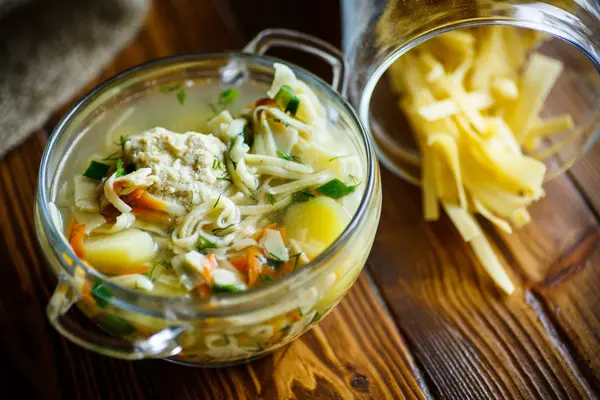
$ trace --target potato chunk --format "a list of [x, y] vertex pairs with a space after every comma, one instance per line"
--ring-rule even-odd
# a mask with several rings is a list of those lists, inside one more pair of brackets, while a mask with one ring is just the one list
[[103, 273], [112, 274], [124, 274], [129, 269], [135, 268], [152, 259], [155, 253], [155, 244], [151, 236], [146, 232], [136, 229], [130, 229], [111, 235], [101, 235], [89, 237], [84, 240], [84, 257], [92, 266]]
[[348, 224], [351, 218], [349, 214], [341, 205], [331, 198], [325, 197], [319, 197], [303, 203], [297, 204], [289, 208], [285, 218], [285, 225], [289, 238], [308, 244], [304, 250], [311, 259], [317, 256], [336, 240]]

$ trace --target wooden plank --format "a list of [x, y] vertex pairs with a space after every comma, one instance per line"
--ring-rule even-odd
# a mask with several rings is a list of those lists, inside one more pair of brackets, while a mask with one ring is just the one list
[[600, 215], [600, 168], [598, 164], [600, 161], [600, 144], [595, 144], [579, 161], [575, 163], [569, 171], [568, 174], [572, 176], [575, 184], [594, 210], [596, 215]]
[[[585, 201], [570, 180], [565, 175], [554, 179], [544, 185], [546, 196], [529, 208], [532, 219], [530, 223], [509, 235], [498, 233], [495, 238], [499, 246], [505, 246], [504, 253], [514, 264], [520, 266], [517, 272], [524, 278], [527, 283], [532, 284], [554, 279], [556, 274], [561, 274], [564, 266], [561, 260], [565, 254], [574, 250], [582, 243], [587, 243], [586, 238], [595, 238], [598, 233], [598, 224], [594, 215], [587, 206]], [[598, 243], [594, 242], [592, 248]], [[492, 228], [487, 230], [492, 233]]]
[[478, 264], [468, 246], [462, 240], [447, 218], [434, 223], [422, 222], [419, 190], [384, 171], [384, 207], [370, 269], [408, 343], [432, 384], [436, 394], [445, 398], [577, 398], [593, 397], [593, 387], [584, 377], [573, 357], [559, 348], [560, 338], [550, 336], [539, 318], [548, 319], [527, 303], [526, 292], [520, 290], [509, 298], [501, 294]]
[[600, 280], [600, 253], [596, 251], [591, 257], [587, 257], [583, 262], [577, 260], [572, 264], [572, 268], [578, 269], [577, 273], [571, 274], [564, 281], [538, 289], [545, 300], [546, 305], [561, 328], [570, 339], [577, 350], [582, 356], [582, 360], [586, 368], [594, 372], [597, 386], [599, 381], [600, 361], [600, 307], [600, 292], [597, 287]]
[[[38, 134], [10, 154], [0, 165], [0, 255], [3, 260], [0, 270], [4, 279], [0, 280], [0, 291], [3, 295], [0, 305], [0, 327], [3, 331], [0, 341], [0, 348], [11, 366], [11, 373], [3, 378], [3, 388], [14, 388], [30, 398], [80, 398], [84, 399], [179, 398], [183, 399], [204, 398], [343, 398], [360, 397], [425, 399], [427, 392], [420, 388], [421, 381], [414, 363], [392, 321], [374, 294], [366, 276], [362, 275], [347, 297], [319, 326], [291, 345], [270, 356], [244, 366], [210, 370], [188, 368], [160, 361], [126, 362], [94, 354], [70, 343], [51, 328], [47, 322], [44, 311], [55, 281], [36, 242], [32, 212], [39, 161], [45, 140], [44, 134]], [[40, 367], [46, 372], [39, 375]]]

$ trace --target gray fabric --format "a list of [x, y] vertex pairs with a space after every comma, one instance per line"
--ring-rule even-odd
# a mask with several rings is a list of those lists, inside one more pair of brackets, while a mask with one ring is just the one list
[[67, 101], [105, 66], [120, 48], [126, 45], [138, 30], [149, 5], [147, 0], [0, 0], [0, 159], [11, 148], [17, 145], [31, 132], [42, 125], [51, 113]]

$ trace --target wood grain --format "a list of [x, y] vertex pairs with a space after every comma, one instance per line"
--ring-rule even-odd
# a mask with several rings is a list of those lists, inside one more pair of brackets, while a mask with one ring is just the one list
[[[425, 223], [421, 219], [419, 190], [384, 171], [384, 208], [370, 267], [374, 279], [385, 297], [397, 323], [407, 338], [409, 347], [433, 384], [434, 391], [443, 398], [593, 398], [598, 382], [589, 382], [586, 378], [591, 372], [581, 370], [578, 356], [562, 350], [571, 344], [564, 342], [535, 295], [526, 290], [507, 298], [499, 292], [475, 260], [471, 252], [446, 217], [435, 223]], [[513, 254], [512, 260], [503, 260], [506, 264], [520, 267]]]
[[598, 167], [598, 161], [600, 158], [600, 146], [597, 142], [582, 159], [573, 165], [568, 174], [573, 177], [574, 183], [578, 188], [596, 214], [600, 216], [600, 190], [597, 189], [600, 187], [600, 170]]

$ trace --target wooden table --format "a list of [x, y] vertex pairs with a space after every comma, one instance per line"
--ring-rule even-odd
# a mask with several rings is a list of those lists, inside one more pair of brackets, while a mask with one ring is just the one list
[[[421, 222], [420, 191], [383, 170], [383, 215], [373, 251], [363, 274], [341, 304], [311, 332], [273, 355], [243, 366], [212, 370], [181, 367], [162, 361], [125, 362], [89, 353], [64, 339], [45, 321], [45, 306], [54, 285], [36, 239], [31, 215], [39, 162], [49, 129], [42, 129], [0, 162], [0, 349], [6, 370], [1, 375], [2, 398], [39, 399], [66, 398], [99, 399], [167, 398], [174, 399], [317, 398], [390, 398], [507, 399], [596, 398], [600, 392], [600, 254], [599, 250], [600, 178], [600, 149], [596, 146], [569, 174], [546, 185], [548, 198], [532, 208], [534, 222], [512, 237], [495, 236], [494, 243], [520, 287], [515, 295], [507, 299], [494, 286], [446, 218], [434, 223]], [[257, 9], [254, 2], [231, 1], [234, 11], [221, 1], [156, 0], [145, 26], [135, 41], [98, 77], [97, 82], [139, 62], [180, 51], [198, 51], [239, 48], [247, 38], [265, 26], [286, 26], [307, 30], [335, 43], [340, 40], [337, 2], [304, 1], [301, 11], [282, 1], [270, 11], [271, 18], [243, 18]]]

